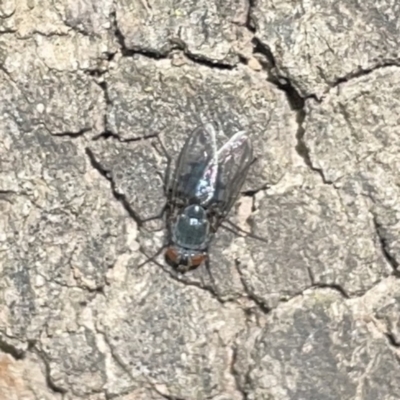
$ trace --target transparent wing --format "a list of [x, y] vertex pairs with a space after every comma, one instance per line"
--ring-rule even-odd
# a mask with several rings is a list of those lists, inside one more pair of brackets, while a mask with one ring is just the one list
[[218, 168], [217, 157], [216, 132], [213, 124], [208, 123], [199, 127], [192, 132], [186, 141], [178, 157], [175, 169], [172, 178], [167, 183], [169, 200], [173, 203], [180, 200], [185, 203], [194, 202], [199, 204], [203, 204], [209, 201], [214, 195], [216, 185]]
[[247, 176], [249, 169], [253, 161], [253, 152], [251, 144], [248, 137], [244, 131], [240, 131], [230, 138], [219, 150], [217, 154], [218, 162], [218, 170], [216, 186], [213, 200], [216, 204], [217, 215], [220, 221], [229, 213], [237, 198]]

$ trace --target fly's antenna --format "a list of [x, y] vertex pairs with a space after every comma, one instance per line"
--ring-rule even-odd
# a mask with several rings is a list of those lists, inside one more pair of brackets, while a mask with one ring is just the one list
[[[171, 181], [170, 183], [171, 175], [172, 159], [166, 148], [166, 147], [162, 140], [158, 135], [157, 137], [157, 141], [160, 147], [162, 155], [166, 158], [166, 168], [164, 172], [164, 174], [162, 174], [164, 194], [168, 195], [167, 194], [167, 193], [170, 187]], [[152, 146], [157, 150], [156, 146]]]

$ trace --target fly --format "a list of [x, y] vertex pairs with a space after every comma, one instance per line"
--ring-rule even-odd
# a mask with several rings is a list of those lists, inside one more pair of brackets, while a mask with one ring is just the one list
[[218, 228], [226, 217], [237, 199], [253, 160], [253, 153], [251, 144], [248, 137], [244, 131], [240, 131], [234, 134], [223, 146], [218, 149], [216, 141], [216, 132], [213, 124], [208, 123], [194, 130], [187, 139], [177, 159], [175, 169], [172, 174], [167, 170], [165, 181], [167, 200], [166, 210], [168, 234], [168, 242], [165, 252], [166, 261], [182, 272], [198, 267], [207, 260], [209, 246]]

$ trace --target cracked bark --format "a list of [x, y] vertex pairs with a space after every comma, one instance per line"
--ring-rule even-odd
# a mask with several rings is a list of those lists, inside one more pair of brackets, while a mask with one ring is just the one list
[[399, 277], [398, 264], [396, 260], [390, 253], [387, 248], [387, 243], [385, 238], [380, 234], [381, 227], [377, 220], [376, 216], [373, 216], [373, 222], [375, 229], [376, 233], [378, 237], [381, 248], [382, 253], [384, 257], [388, 263], [393, 269], [393, 274], [397, 277]]
[[143, 223], [138, 214], [132, 209], [127, 200], [125, 196], [116, 192], [115, 188], [115, 184], [109, 176], [109, 171], [105, 170], [97, 160], [91, 150], [87, 147], [86, 152], [91, 164], [96, 171], [109, 182], [114, 197], [121, 203], [128, 214], [140, 227]]
[[[311, 269], [307, 269], [310, 276], [310, 280], [311, 284], [306, 288], [291, 296], [287, 300], [279, 301], [275, 307], [268, 307], [261, 301], [257, 297], [245, 283], [240, 269], [238, 269], [242, 286], [242, 295], [232, 300], [224, 300], [219, 294], [218, 288], [207, 282], [190, 278], [186, 282], [178, 278], [169, 270], [163, 267], [163, 270], [150, 275], [152, 279], [140, 283], [144, 289], [151, 283], [153, 279], [157, 279], [157, 275], [168, 273], [167, 277], [175, 282], [179, 283], [176, 290], [177, 294], [191, 288], [197, 289], [191, 294], [193, 297], [200, 296], [206, 291], [206, 297], [202, 298], [203, 304], [215, 299], [220, 307], [235, 306], [241, 310], [243, 318], [248, 310], [244, 307], [238, 305], [244, 301], [247, 296], [250, 301], [248, 305], [258, 313], [262, 315], [264, 319], [268, 319], [268, 323], [264, 322], [256, 322], [246, 318], [246, 324], [252, 326], [256, 325], [266, 329], [267, 325], [273, 328], [279, 326], [279, 321], [273, 319], [274, 314], [281, 315], [288, 321], [288, 325], [294, 325], [293, 332], [287, 327], [280, 332], [276, 337], [276, 341], [268, 343], [268, 335], [274, 335], [273, 331], [268, 333], [265, 340], [268, 344], [267, 349], [281, 351], [283, 355], [288, 343], [292, 344], [299, 337], [303, 337], [306, 342], [309, 335], [314, 335], [318, 330], [312, 331], [306, 329], [314, 325], [310, 323], [302, 325], [301, 320], [297, 320], [293, 324], [290, 315], [290, 311], [296, 309], [298, 303], [302, 305], [296, 311], [300, 315], [317, 313], [321, 318], [328, 318], [328, 322], [324, 321], [326, 325], [329, 323], [333, 326], [341, 323], [330, 314], [329, 319], [321, 310], [319, 302], [313, 303], [312, 296], [318, 297], [322, 293], [327, 293], [331, 291], [336, 294], [335, 300], [337, 307], [341, 308], [343, 303], [350, 304], [355, 301], [361, 300], [363, 296], [368, 296], [375, 291], [376, 288], [385, 283], [385, 279], [363, 292], [361, 290], [360, 294], [348, 293], [346, 289], [340, 284], [319, 282], [318, 278], [315, 278]], [[119, 132], [113, 132], [109, 127], [107, 119], [109, 111], [109, 107], [114, 105], [108, 95], [109, 74], [110, 70], [109, 66], [111, 62], [115, 62], [120, 55], [123, 58], [134, 58], [138, 55], [147, 59], [155, 64], [161, 61], [167, 61], [173, 54], [178, 53], [184, 54], [186, 58], [195, 64], [199, 69], [206, 68], [213, 71], [231, 74], [238, 70], [245, 68], [246, 61], [246, 57], [240, 56], [238, 62], [233, 65], [228, 63], [226, 64], [222, 61], [217, 61], [206, 55], [196, 55], [191, 52], [187, 43], [180, 41], [172, 41], [169, 49], [163, 53], [156, 50], [154, 52], [145, 47], [129, 48], [126, 45], [124, 36], [118, 26], [115, 10], [111, 14], [109, 19], [112, 24], [111, 28], [112, 34], [118, 45], [119, 50], [115, 51], [107, 51], [104, 53], [106, 60], [104, 69], [92, 67], [92, 65], [85, 69], [87, 76], [101, 88], [107, 108], [102, 115], [105, 129], [99, 133], [95, 133], [91, 127], [87, 128], [83, 120], [79, 125], [85, 128], [75, 129], [75, 127], [69, 130], [69, 128], [58, 130], [50, 125], [47, 129], [49, 135], [57, 135], [56, 141], [62, 140], [62, 135], [64, 140], [76, 141], [82, 134], [86, 138], [90, 135], [85, 135], [87, 133], [95, 135], [94, 139], [104, 141], [109, 139], [110, 148], [116, 142], [124, 141], [129, 142], [134, 142], [154, 138], [158, 134], [151, 134], [139, 137], [130, 138], [126, 140], [117, 133]], [[334, 180], [325, 175], [325, 169], [313, 166], [315, 154], [310, 146], [310, 142], [309, 131], [306, 132], [305, 121], [309, 119], [310, 115], [306, 111], [305, 104], [317, 99], [319, 91], [316, 89], [309, 92], [313, 94], [302, 95], [300, 90], [297, 88], [299, 81], [299, 77], [286, 77], [281, 73], [277, 73], [277, 65], [282, 63], [280, 58], [282, 54], [274, 53], [268, 45], [272, 43], [257, 36], [264, 29], [258, 25], [254, 16], [259, 6], [256, 2], [249, 1], [248, 9], [245, 24], [249, 32], [254, 36], [250, 53], [260, 61], [264, 69], [256, 74], [261, 80], [267, 80], [273, 84], [277, 88], [285, 93], [287, 102], [292, 110], [297, 114], [297, 133], [293, 137], [293, 148], [302, 159], [307, 171], [313, 174], [317, 173], [322, 180], [321, 183], [334, 190], [342, 191], [341, 187], [336, 189]], [[233, 354], [230, 366], [230, 372], [236, 382], [236, 389], [241, 393], [242, 399], [253, 398], [259, 396], [271, 395], [267, 390], [262, 393], [258, 391], [266, 387], [262, 380], [262, 376], [259, 378], [253, 368], [240, 368], [241, 361], [237, 359], [237, 352], [241, 349], [242, 343], [232, 347]], [[80, 154], [89, 159], [92, 169], [99, 173], [100, 176], [106, 180], [109, 185], [114, 199], [121, 204], [126, 212], [138, 225], [138, 235], [142, 235], [142, 228], [143, 222], [136, 211], [132, 207], [125, 195], [120, 195], [116, 189], [116, 182], [110, 177], [109, 170], [103, 166], [101, 159], [96, 157], [87, 147], [86, 154]], [[392, 66], [398, 66], [398, 62], [395, 60], [392, 62], [387, 62], [372, 68], [346, 73], [343, 78], [339, 78], [333, 81], [330, 80], [328, 74], [326, 78], [326, 82], [332, 81], [332, 88], [339, 86], [343, 87], [362, 78], [367, 78], [374, 74], [380, 70], [388, 69]], [[393, 276], [397, 277], [397, 272], [398, 264], [395, 257], [392, 253], [393, 249], [389, 247], [388, 238], [380, 232], [382, 227], [375, 217], [373, 221], [376, 234], [379, 240], [380, 250], [384, 258], [393, 270]], [[371, 334], [364, 337], [369, 349], [376, 348], [380, 349], [380, 353], [385, 359], [391, 370], [393, 383], [398, 377], [394, 376], [398, 367], [388, 355], [386, 355], [384, 347], [380, 348], [376, 340], [373, 339]], [[34, 347], [24, 351], [8, 343], [7, 340], [0, 340], [0, 350], [4, 353], [10, 354], [13, 358], [23, 361], [26, 353], [36, 351]], [[125, 366], [125, 370], [131, 378], [133, 383], [136, 379], [123, 361], [121, 361], [121, 354], [123, 355], [125, 350], [121, 351], [119, 345], [114, 343], [112, 344], [108, 343], [110, 353], [113, 358], [121, 367]], [[44, 354], [41, 354], [40, 357], [44, 362], [46, 366], [46, 377], [48, 386], [54, 393], [69, 394], [63, 389], [61, 389], [50, 380], [50, 368]], [[271, 185], [264, 184], [247, 189], [243, 195], [249, 195], [255, 198], [255, 194], [260, 195], [268, 191]], [[331, 338], [329, 343], [321, 353], [313, 353], [315, 357], [312, 359], [304, 361], [303, 367], [312, 365], [313, 360], [323, 358], [329, 346], [337, 345], [337, 338]], [[398, 340], [395, 335], [389, 330], [382, 331], [386, 338], [386, 345], [391, 347], [397, 350], [398, 344]], [[52, 285], [59, 286], [59, 289], [72, 289], [75, 287], [63, 281], [50, 277], [46, 280], [46, 285]], [[131, 290], [135, 290], [135, 285], [141, 280], [135, 276], [135, 278], [130, 277], [128, 288], [119, 288], [125, 297], [128, 296]], [[167, 297], [163, 291], [160, 291], [161, 300], [160, 304], [167, 308], [171, 304], [173, 297]], [[114, 289], [112, 285], [118, 285], [114, 283], [109, 286], [101, 286], [101, 293], [106, 300], [110, 294]], [[14, 78], [13, 71], [8, 71], [7, 67], [1, 65], [1, 70], [7, 75], [7, 79], [15, 84], [19, 80]], [[349, 348], [353, 349], [356, 356], [356, 349], [362, 348], [362, 343], [353, 343], [352, 341], [356, 335], [349, 337], [347, 343]], [[59, 36], [69, 37], [66, 35], [60, 35], [56, 33], [43, 33], [35, 33], [40, 36], [45, 40], [53, 39]], [[340, 374], [335, 376], [329, 375], [331, 370], [327, 369], [322, 380], [329, 382], [340, 378]], [[176, 396], [166, 396], [155, 387], [151, 388], [161, 397], [167, 399], [183, 399], [188, 397]], [[145, 318], [144, 314], [152, 314], [148, 311], [138, 315], [136, 310], [131, 311], [131, 316], [135, 315], [131, 323]], [[24, 210], [22, 206], [19, 212], [23, 217], [23, 225], [28, 225], [33, 217], [29, 214], [27, 217], [23, 212]], [[259, 366], [261, 369], [265, 367], [263, 374], [268, 374], [273, 369], [270, 365], [265, 366], [264, 363], [266, 358], [260, 360]], [[263, 352], [266, 348], [261, 346], [259, 349], [258, 346], [252, 355], [248, 352], [248, 360], [253, 359], [257, 359], [257, 351]], [[316, 389], [318, 387], [318, 383], [306, 380], [314, 375], [311, 371], [308, 377], [306, 375], [302, 380], [302, 382], [307, 382]], [[21, 194], [21, 192], [6, 188], [0, 191], [2, 195], [15, 194]], [[90, 37], [85, 29], [71, 24], [73, 29], [85, 36]], [[285, 390], [284, 384], [285, 380], [281, 377], [275, 375], [274, 380]], [[301, 372], [301, 368], [296, 369], [295, 361], [289, 357], [287, 359], [287, 365]], [[171, 310], [177, 309], [185, 304], [179, 297]], [[37, 260], [30, 259], [27, 266], [45, 263], [42, 259]], [[182, 329], [178, 329], [173, 332], [174, 336], [170, 346], [172, 346], [177, 340], [177, 336]], [[123, 387], [119, 389], [119, 395], [128, 395], [131, 391]], [[129, 250], [124, 249], [119, 253], [119, 257], [129, 257]], [[183, 308], [194, 315], [198, 312], [201, 316], [204, 311], [200, 309], [195, 310]], [[126, 342], [132, 341], [132, 338], [142, 337], [140, 333], [136, 333], [136, 335], [130, 336], [128, 332]], [[90, 306], [98, 312], [97, 306], [98, 299], [92, 299]], [[368, 371], [368, 374], [372, 374], [371, 383], [374, 379], [379, 380], [379, 375], [373, 371]], [[154, 304], [153, 312], [160, 312], [157, 304], [157, 298], [151, 300]], [[346, 349], [340, 348], [336, 351], [342, 357], [346, 357]], [[130, 304], [125, 302], [123, 307], [119, 304], [113, 310], [123, 310]], [[90, 262], [94, 262], [95, 265], [100, 265], [102, 261], [91, 256]], [[141, 271], [134, 271], [138, 274], [145, 274], [152, 268], [148, 265], [149, 269], [145, 268]], [[6, 153], [16, 153], [21, 154], [24, 152], [13, 148]], [[52, 247], [48, 249], [47, 253], [52, 254], [57, 252], [57, 248]], [[203, 383], [198, 383], [199, 388], [208, 378], [206, 371], [201, 373], [205, 376]], [[188, 384], [182, 384], [182, 388], [194, 386], [191, 380]], [[322, 98], [318, 105], [319, 107], [327, 102], [326, 98]], [[270, 253], [267, 248], [264, 253], [265, 258], [271, 257]], [[129, 268], [133, 269], [136, 265], [135, 262], [127, 263]], [[364, 368], [362, 361], [357, 361], [357, 368]], [[118, 262], [115, 262], [112, 268], [117, 270], [122, 267], [118, 266]], [[318, 335], [313, 343], [314, 346], [318, 346], [319, 341]], [[50, 207], [44, 205], [37, 208], [43, 211]], [[262, 206], [260, 209], [253, 209], [254, 215], [263, 210]], [[84, 293], [90, 293], [90, 286], [83, 289]], [[10, 128], [1, 126], [4, 132], [10, 132]], [[92, 220], [101, 219], [103, 216], [94, 215]], [[157, 371], [162, 367], [153, 365], [153, 371]], [[268, 274], [276, 274], [277, 272], [270, 268]], [[46, 275], [42, 271], [36, 274], [37, 277]], [[23, 90], [20, 95], [27, 100], [26, 94]], [[192, 336], [188, 334], [182, 338], [178, 340], [184, 340]], [[106, 191], [107, 189], [100, 185], [99, 191]], [[77, 182], [75, 177], [69, 178], [71, 182]], [[302, 303], [304, 297], [308, 299], [309, 303]], [[384, 394], [379, 393], [381, 399], [387, 398]], [[162, 334], [155, 332], [154, 335], [161, 338]], [[108, 398], [112, 397], [105, 391], [103, 394]], [[169, 316], [170, 320], [177, 319], [177, 316]], [[344, 398], [343, 392], [338, 394], [339, 398]], [[9, 32], [16, 32], [18, 29], [10, 29]], [[305, 355], [299, 353], [298, 358], [300, 359]], [[87, 236], [89, 237], [93, 234], [88, 230]], [[343, 329], [343, 336], [349, 330]], [[281, 398], [278, 392], [275, 397], [278, 399]], [[274, 354], [267, 355], [273, 360]], [[107, 246], [107, 244], [99, 242], [101, 246]], [[122, 316], [119, 321], [122, 326], [123, 321]], [[168, 328], [164, 328], [163, 333], [168, 332]], [[8, 325], [12, 327], [15, 322], [13, 321]], [[93, 198], [85, 201], [89, 202], [93, 202]], [[23, 232], [23, 226], [21, 226], [19, 231]], [[221, 284], [221, 280], [218, 280], [217, 286]], [[354, 318], [359, 324], [363, 322]], [[94, 289], [94, 292], [97, 293], [100, 289]], [[351, 382], [348, 382], [348, 387], [351, 388]], [[108, 337], [104, 336], [104, 341], [108, 340]], [[197, 324], [204, 323], [204, 321], [196, 322]], [[222, 268], [222, 262], [217, 268]], [[63, 328], [69, 334], [68, 328]], [[337, 366], [334, 368], [341, 368], [336, 364], [331, 364]], [[73, 390], [68, 389], [68, 392], [73, 393]], [[88, 176], [93, 172], [87, 171]], [[70, 262], [72, 263], [77, 261], [71, 259]], [[15, 201], [21, 201], [24, 200], [20, 198]], [[335, 393], [336, 387], [331, 389]], [[176, 366], [173, 361], [170, 365]], [[243, 113], [248, 112], [243, 108]], [[27, 200], [29, 195], [24, 195]], [[92, 391], [91, 394], [97, 393], [96, 391]], [[158, 6], [154, 4], [154, 10]], [[112, 295], [117, 297], [114, 291]], [[244, 380], [245, 386], [241, 385]], [[324, 65], [323, 74], [326, 69]], [[38, 298], [43, 295], [39, 293]], [[279, 183], [274, 186], [279, 187]], [[281, 253], [285, 249], [280, 249]], [[318, 324], [318, 322], [313, 321], [313, 323]], [[364, 335], [362, 331], [359, 335]], [[313, 350], [308, 348], [308, 352]], [[184, 368], [188, 368], [187, 363]], [[189, 371], [189, 375], [194, 373]], [[3, 113], [5, 116], [10, 114]], [[140, 293], [136, 292], [137, 297]], [[323, 366], [320, 369], [324, 371]], [[2, 38], [6, 37], [2, 34]], [[282, 339], [282, 347], [280, 341]], [[97, 230], [94, 227], [93, 231]], [[298, 383], [301, 387], [301, 382]], [[106, 235], [109, 233], [102, 233]], [[113, 139], [119, 139], [114, 141]], [[30, 199], [30, 202], [34, 201]], [[229, 322], [223, 322], [229, 324]]]

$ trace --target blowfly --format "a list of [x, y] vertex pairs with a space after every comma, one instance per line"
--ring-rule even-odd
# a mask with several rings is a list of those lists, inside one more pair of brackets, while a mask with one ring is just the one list
[[189, 136], [184, 144], [171, 174], [168, 168], [165, 179], [165, 187], [167, 198], [166, 214], [167, 218], [168, 238], [165, 254], [166, 261], [182, 272], [196, 268], [207, 260], [209, 247], [215, 233], [232, 208], [238, 197], [253, 160], [253, 153], [251, 144], [248, 137], [244, 131], [237, 132], [218, 149], [216, 131], [213, 123], [207, 123], [194, 130]]

